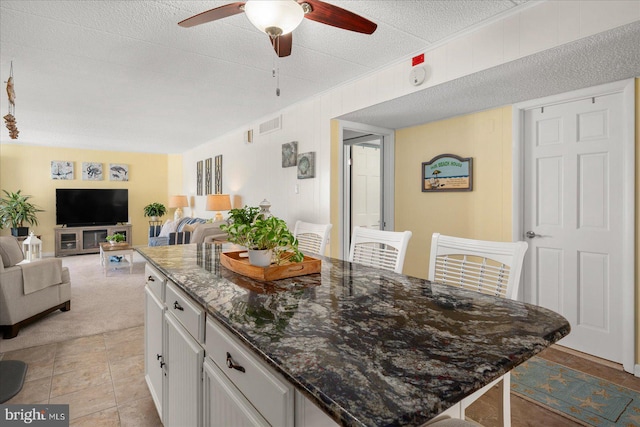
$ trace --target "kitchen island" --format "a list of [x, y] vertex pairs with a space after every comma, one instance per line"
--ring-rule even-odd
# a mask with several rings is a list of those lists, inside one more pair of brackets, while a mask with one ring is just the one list
[[568, 321], [558, 314], [540, 307], [429, 282], [425, 280], [329, 258], [322, 258], [321, 273], [270, 282], [260, 282], [234, 273], [219, 264], [223, 246], [216, 244], [191, 245], [137, 248], [150, 266], [173, 283], [205, 313], [206, 317], [231, 336], [339, 424], [353, 426], [421, 425], [568, 334], [570, 329]]

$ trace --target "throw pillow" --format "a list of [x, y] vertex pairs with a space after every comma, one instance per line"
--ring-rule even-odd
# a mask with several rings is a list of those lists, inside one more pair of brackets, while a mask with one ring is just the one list
[[171, 220], [167, 220], [167, 222], [163, 225], [158, 237], [169, 237], [170, 233], [176, 232], [176, 231], [179, 221]]

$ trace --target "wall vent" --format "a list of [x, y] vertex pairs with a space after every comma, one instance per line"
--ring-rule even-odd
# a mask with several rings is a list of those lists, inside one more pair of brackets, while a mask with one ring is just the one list
[[263, 135], [282, 129], [282, 116], [280, 115], [268, 121], [264, 122], [259, 125], [259, 135]]

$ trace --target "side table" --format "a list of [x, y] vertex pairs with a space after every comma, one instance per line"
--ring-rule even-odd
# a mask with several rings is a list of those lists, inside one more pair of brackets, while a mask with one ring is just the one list
[[132, 273], [133, 265], [133, 247], [126, 243], [114, 244], [108, 242], [100, 243], [100, 261], [102, 266], [104, 270], [104, 275], [106, 276], [110, 264], [117, 264], [115, 263], [111, 263], [108, 259], [112, 256], [121, 256], [126, 259], [127, 255], [129, 258], [128, 262], [129, 264], [130, 275]]

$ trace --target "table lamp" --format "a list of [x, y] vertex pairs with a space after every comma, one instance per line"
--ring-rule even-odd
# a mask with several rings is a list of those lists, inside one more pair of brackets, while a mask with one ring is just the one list
[[169, 208], [176, 208], [174, 215], [174, 220], [178, 220], [183, 217], [182, 207], [188, 207], [189, 205], [187, 198], [187, 196], [183, 195], [177, 195], [175, 196], [171, 196], [169, 202]]
[[227, 194], [212, 194], [207, 196], [206, 210], [211, 211], [218, 211], [214, 219], [216, 221], [222, 221], [223, 217], [220, 211], [227, 211], [232, 209], [230, 200], [230, 196]]

